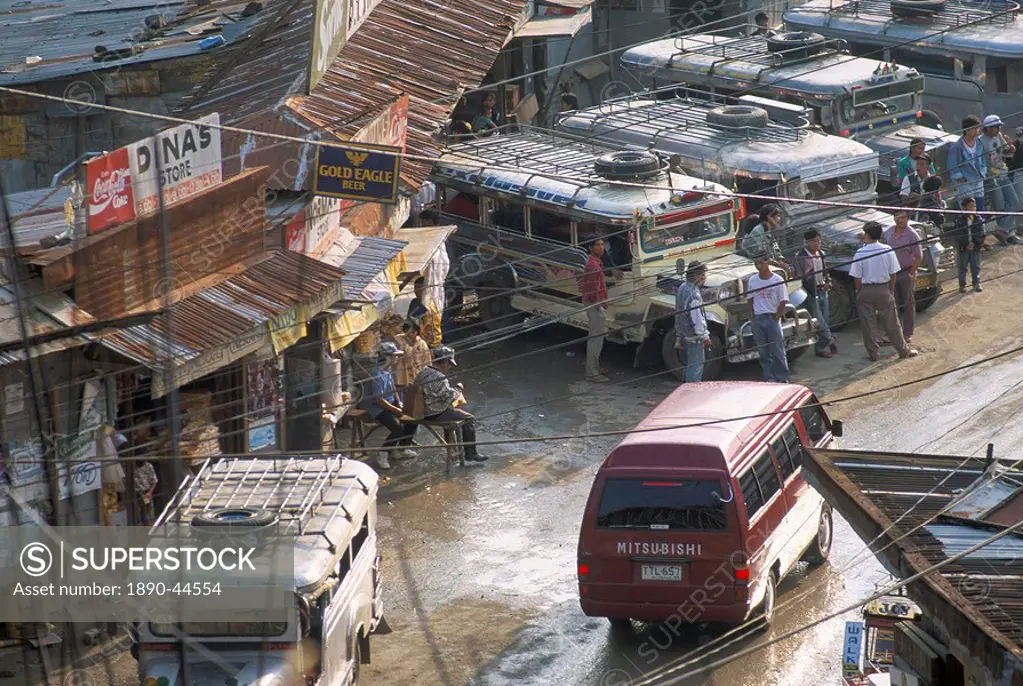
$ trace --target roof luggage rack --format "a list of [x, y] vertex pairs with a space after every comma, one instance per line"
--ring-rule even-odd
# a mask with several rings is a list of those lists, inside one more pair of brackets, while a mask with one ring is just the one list
[[[239, 512], [260, 511], [272, 516], [268, 524], [275, 525], [277, 534], [285, 536], [323, 536], [333, 553], [335, 547], [327, 533], [339, 514], [351, 522], [352, 516], [344, 504], [353, 488], [368, 494], [371, 488], [356, 474], [342, 472], [347, 459], [342, 454], [329, 457], [316, 456], [247, 459], [223, 458], [207, 460], [197, 475], [188, 476], [152, 528], [167, 524], [190, 525], [199, 517], [209, 517], [211, 513], [230, 511]], [[312, 527], [314, 519], [322, 520], [322, 524]], [[224, 518], [224, 526], [230, 526], [230, 518]], [[340, 486], [346, 487], [338, 496]]]
[[945, 0], [940, 11], [926, 11], [912, 12], [913, 16], [907, 16], [901, 12], [893, 10], [892, 0], [829, 0], [828, 15], [846, 15], [881, 18], [890, 21], [941, 27], [956, 28], [973, 25], [978, 23], [1009, 24], [1013, 23], [1020, 8], [1020, 4], [1014, 0], [988, 0], [982, 3], [975, 0]]

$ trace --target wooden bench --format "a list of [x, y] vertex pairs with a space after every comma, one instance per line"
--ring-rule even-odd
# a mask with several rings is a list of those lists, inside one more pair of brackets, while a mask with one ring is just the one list
[[[400, 421], [404, 424], [415, 424], [423, 427], [432, 434], [445, 451], [446, 463], [446, 473], [450, 474], [452, 462], [458, 461], [460, 466], [465, 466], [465, 452], [463, 444], [462, 421], [439, 421], [423, 419], [417, 420], [408, 416], [401, 416]], [[366, 409], [356, 408], [346, 414], [344, 419], [350, 422], [350, 449], [353, 457], [368, 457], [366, 442], [372, 434], [383, 426], [370, 417]]]

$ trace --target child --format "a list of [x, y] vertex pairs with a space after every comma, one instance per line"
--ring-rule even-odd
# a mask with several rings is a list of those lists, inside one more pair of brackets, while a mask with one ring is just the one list
[[953, 232], [957, 247], [958, 255], [959, 293], [966, 293], [966, 280], [967, 268], [971, 273], [974, 292], [983, 292], [980, 283], [980, 255], [984, 240], [984, 228], [982, 218], [976, 214], [976, 200], [972, 197], [961, 199], [960, 208], [969, 214], [956, 215]]

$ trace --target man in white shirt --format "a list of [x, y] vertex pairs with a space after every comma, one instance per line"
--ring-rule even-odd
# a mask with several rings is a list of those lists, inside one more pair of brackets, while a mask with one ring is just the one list
[[883, 234], [882, 224], [871, 221], [864, 225], [865, 243], [856, 253], [849, 272], [855, 283], [857, 307], [864, 344], [870, 361], [880, 360], [877, 329], [879, 320], [889, 340], [903, 359], [919, 354], [906, 344], [898, 315], [895, 297], [896, 277], [900, 269], [898, 260], [892, 248], [879, 242]]
[[757, 346], [761, 366], [766, 380], [776, 382], [787, 383], [791, 380], [785, 350], [785, 343], [781, 323], [788, 301], [788, 294], [784, 279], [772, 271], [768, 258], [761, 254], [754, 261], [759, 274], [750, 277], [747, 284], [747, 297], [752, 309], [752, 333]]

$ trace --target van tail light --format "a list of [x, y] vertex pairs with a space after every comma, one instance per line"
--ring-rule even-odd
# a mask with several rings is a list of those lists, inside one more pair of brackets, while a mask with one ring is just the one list
[[850, 134], [850, 129], [844, 129], [839, 132], [840, 137], [848, 137]]
[[580, 581], [585, 581], [590, 572], [590, 568], [588, 563], [583, 562], [579, 562], [577, 566], [577, 570]]
[[735, 563], [734, 568], [734, 574], [736, 585], [743, 585], [748, 584], [750, 577], [750, 569], [746, 556], [742, 555], [739, 562]]

